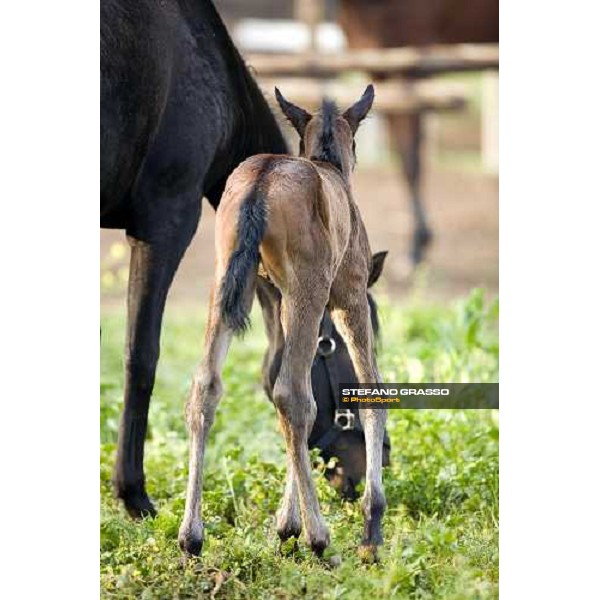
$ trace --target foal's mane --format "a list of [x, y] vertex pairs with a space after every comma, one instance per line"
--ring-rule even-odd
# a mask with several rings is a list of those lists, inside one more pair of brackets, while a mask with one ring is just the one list
[[336, 167], [341, 173], [343, 171], [342, 160], [338, 145], [335, 138], [334, 129], [335, 120], [339, 115], [339, 110], [335, 102], [324, 98], [320, 112], [322, 121], [320, 132], [317, 133], [319, 141], [317, 152], [308, 158], [312, 160], [329, 163]]

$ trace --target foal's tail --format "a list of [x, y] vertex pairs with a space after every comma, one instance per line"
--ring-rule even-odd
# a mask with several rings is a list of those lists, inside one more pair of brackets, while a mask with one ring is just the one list
[[266, 208], [264, 198], [255, 185], [252, 190], [241, 204], [238, 216], [237, 233], [237, 247], [230, 257], [226, 272], [221, 283], [220, 294], [220, 305], [221, 317], [227, 326], [236, 333], [243, 333], [248, 328], [249, 322], [248, 308], [251, 303], [247, 300], [248, 288], [251, 277], [256, 276], [259, 260], [259, 246], [264, 236], [266, 228]]

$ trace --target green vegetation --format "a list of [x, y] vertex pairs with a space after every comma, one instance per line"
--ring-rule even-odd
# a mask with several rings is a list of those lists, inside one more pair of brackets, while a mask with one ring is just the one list
[[[355, 551], [362, 532], [360, 505], [341, 501], [322, 476], [322, 462], [315, 471], [322, 509], [333, 536], [330, 554], [340, 554], [343, 565], [332, 570], [314, 557], [305, 545], [279, 547], [273, 519], [284, 485], [284, 452], [273, 409], [260, 388], [260, 365], [266, 341], [259, 313], [254, 311], [252, 332], [242, 341], [234, 342], [224, 372], [226, 390], [209, 443], [204, 492], [205, 543], [202, 559], [183, 560], [177, 544], [177, 532], [184, 505], [187, 459], [184, 405], [192, 372], [200, 358], [205, 315], [170, 308], [165, 317], [161, 358], [150, 417], [150, 432], [146, 450], [147, 486], [160, 512], [159, 518], [135, 524], [112, 497], [110, 482], [122, 395], [122, 352], [124, 340], [124, 312], [108, 313], [102, 317], [101, 413], [101, 585], [103, 598], [370, 598], [498, 598], [498, 411], [389, 411], [388, 428], [392, 442], [392, 466], [384, 473], [388, 507], [384, 523], [385, 544], [379, 565], [362, 565]], [[381, 318], [384, 335], [379, 352], [380, 367], [385, 381], [498, 381], [497, 302], [487, 302], [482, 291], [475, 291], [470, 298], [450, 306], [393, 308], [381, 302]]]

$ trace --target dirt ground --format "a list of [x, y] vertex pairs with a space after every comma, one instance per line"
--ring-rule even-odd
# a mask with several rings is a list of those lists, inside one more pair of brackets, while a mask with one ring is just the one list
[[[424, 183], [424, 194], [434, 237], [425, 266], [416, 273], [410, 274], [408, 258], [412, 223], [408, 195], [399, 173], [392, 169], [356, 171], [353, 183], [356, 197], [365, 221], [373, 251], [388, 249], [389, 253], [382, 279], [378, 285], [378, 293], [387, 294], [393, 302], [405, 303], [417, 291], [421, 300], [441, 301], [466, 294], [472, 287], [483, 286], [491, 293], [498, 292], [498, 176], [429, 168]], [[213, 246], [214, 212], [208, 203], [204, 201], [202, 218], [195, 238], [187, 252], [177, 274], [170, 293], [170, 302], [206, 303], [213, 270], [214, 251]], [[121, 283], [103, 287], [102, 305], [122, 304], [125, 296], [124, 273], [128, 258], [110, 250], [116, 242], [125, 242], [124, 231], [101, 230], [101, 272], [112, 271], [121, 273]]]

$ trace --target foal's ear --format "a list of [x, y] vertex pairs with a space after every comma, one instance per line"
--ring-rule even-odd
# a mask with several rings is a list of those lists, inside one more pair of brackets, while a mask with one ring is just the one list
[[361, 121], [365, 118], [372, 106], [374, 99], [374, 88], [372, 84], [369, 84], [362, 96], [356, 103], [345, 111], [343, 116], [351, 127], [353, 135], [356, 133]]
[[388, 251], [382, 251], [374, 254], [372, 258], [372, 264], [367, 284], [368, 288], [372, 287], [376, 283], [380, 277], [382, 273], [384, 264]]
[[275, 88], [275, 96], [282, 111], [296, 130], [302, 139], [304, 136], [304, 132], [307, 124], [313, 116], [303, 109], [286, 100], [276, 86]]

